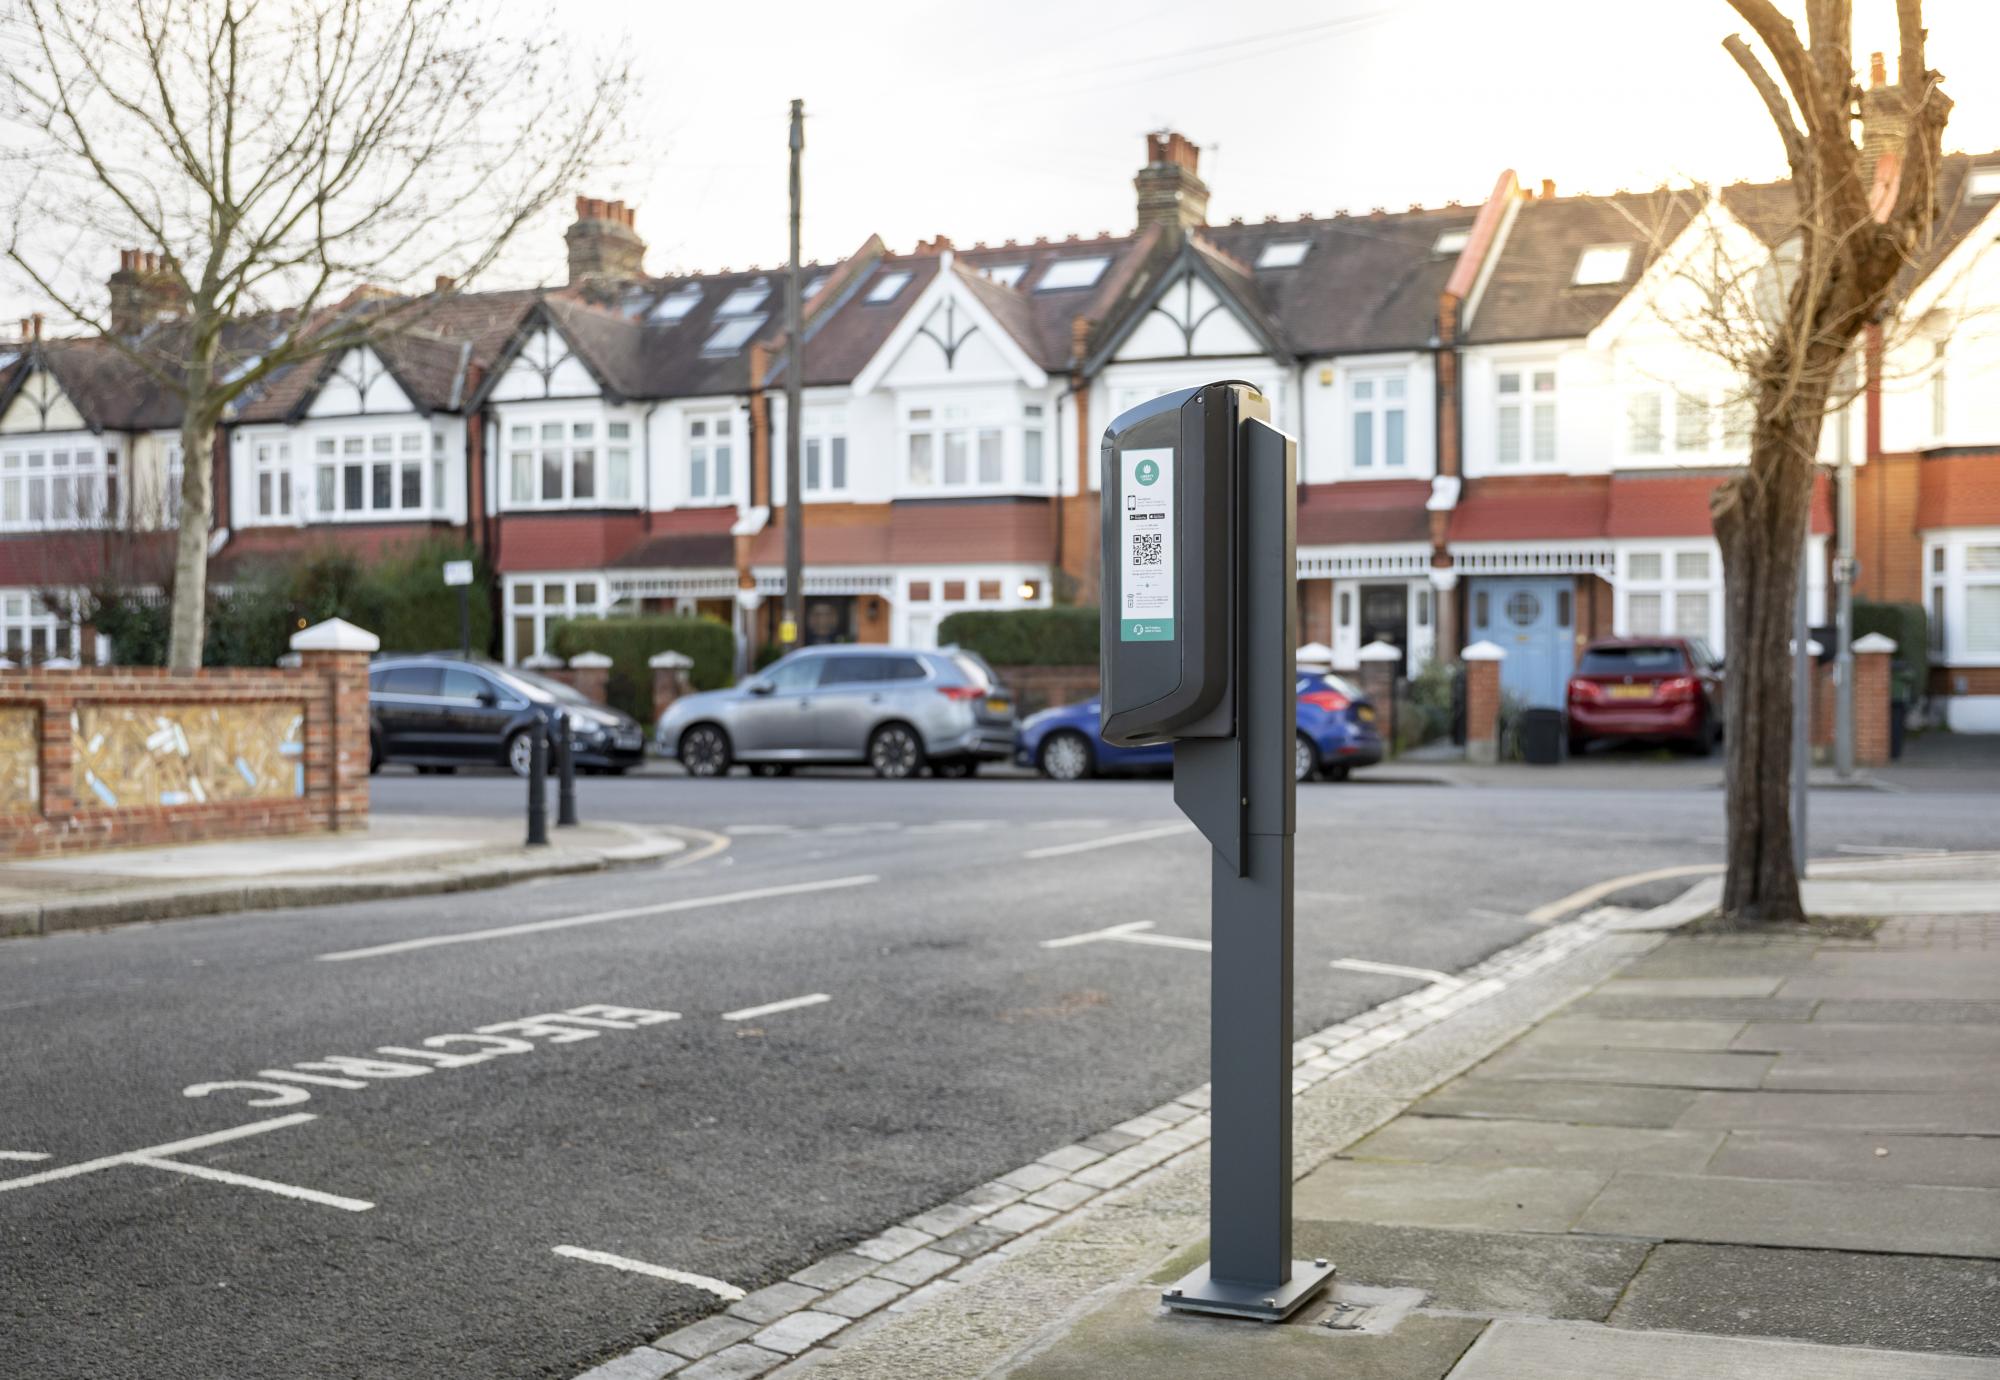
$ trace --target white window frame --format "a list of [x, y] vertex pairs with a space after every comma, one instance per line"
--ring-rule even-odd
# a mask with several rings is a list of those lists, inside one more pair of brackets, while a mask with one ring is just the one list
[[[1740, 388], [1704, 388], [1675, 386], [1648, 380], [1623, 388], [1618, 449], [1621, 456], [1641, 462], [1672, 463], [1694, 457], [1739, 456], [1748, 454], [1754, 422], [1754, 400]], [[1640, 445], [1639, 413], [1650, 408], [1655, 414], [1650, 446]], [[1687, 444], [1691, 419], [1699, 425], [1699, 444]]]
[[741, 463], [743, 435], [735, 410], [710, 410], [688, 413], [685, 420], [686, 465], [683, 473], [686, 502], [691, 506], [736, 506], [744, 469]]
[[[989, 403], [974, 405], [960, 402], [924, 401], [903, 404], [900, 412], [898, 489], [919, 494], [1001, 492], [1019, 488], [1020, 435], [1026, 422], [1025, 414], [1017, 413], [1015, 421], [1002, 420], [1003, 413]], [[915, 451], [928, 446], [930, 478], [918, 479], [914, 464]], [[960, 477], [952, 478], [955, 467]]]
[[[1521, 360], [1495, 364], [1494, 373], [1494, 435], [1493, 464], [1496, 472], [1505, 473], [1553, 467], [1561, 462], [1561, 378], [1556, 361]], [[1548, 413], [1550, 442], [1547, 456], [1536, 454], [1539, 415], [1544, 411]], [[1508, 459], [1505, 441], [1511, 435], [1516, 453]], [[1507, 391], [1506, 380], [1515, 379], [1515, 391]], [[1538, 386], [1544, 376], [1550, 381], [1546, 391]]]
[[[640, 506], [643, 489], [639, 424], [626, 415], [601, 409], [556, 411], [513, 409], [501, 415], [498, 430], [498, 494], [500, 511], [543, 511], [628, 509]], [[611, 492], [613, 450], [625, 457], [627, 494], [617, 498]], [[559, 467], [560, 487], [554, 498], [545, 494], [545, 463], [552, 458]], [[576, 483], [580, 463], [588, 467], [590, 494], [578, 497]], [[626, 435], [614, 434], [621, 426]]]
[[[1721, 551], [1712, 539], [1636, 543], [1618, 548], [1614, 594], [1614, 628], [1617, 636], [1701, 638], [1712, 648], [1720, 650], [1723, 645], [1724, 610]], [[1631, 607], [1635, 596], [1659, 600], [1659, 627], [1635, 628]], [[1682, 628], [1683, 596], [1699, 596], [1706, 601], [1700, 628]], [[1690, 574], [1686, 568], [1697, 555], [1706, 562], [1702, 575]], [[1646, 558], [1658, 559], [1654, 574], [1641, 573]]]
[[846, 411], [842, 408], [809, 407], [804, 410], [804, 422], [801, 432], [801, 494], [806, 501], [844, 499], [852, 486], [852, 449], [849, 442]]
[[[609, 582], [602, 574], [514, 574], [504, 577], [504, 648], [507, 665], [518, 665], [542, 651], [546, 643], [550, 621], [562, 618], [603, 616], [610, 604]], [[520, 647], [517, 620], [529, 619], [532, 646]], [[548, 597], [551, 590], [561, 591], [554, 600]]]
[[0, 589], [0, 655], [18, 667], [38, 664], [55, 657], [79, 658], [81, 628], [45, 605], [40, 598], [40, 591], [22, 588]]
[[1968, 644], [1968, 605], [1971, 589], [2000, 589], [2000, 563], [1989, 569], [1974, 569], [1971, 560], [1974, 549], [2000, 551], [2000, 527], [1946, 529], [1925, 535], [1923, 560], [1925, 608], [1931, 624], [1932, 655], [1943, 665], [1963, 667], [2000, 667], [2000, 641], [1988, 650], [1976, 650]]
[[[1346, 436], [1349, 470], [1356, 475], [1407, 474], [1410, 470], [1410, 378], [1407, 369], [1356, 370], [1348, 374], [1345, 393], [1348, 411]], [[1391, 413], [1399, 415], [1400, 456], [1391, 461], [1389, 443]], [[1369, 450], [1364, 462], [1359, 441], [1362, 418], [1368, 418]], [[1392, 385], [1399, 396], [1389, 396]]]
[[73, 438], [59, 432], [0, 437], [0, 531], [31, 532], [108, 526], [118, 517], [118, 449], [82, 432]]
[[[400, 422], [313, 428], [308, 456], [311, 483], [307, 494], [302, 497], [294, 480], [292, 502], [294, 516], [320, 523], [399, 521], [430, 517], [440, 501], [435, 493], [437, 444], [433, 427], [420, 417], [410, 417]], [[388, 503], [375, 503], [377, 469], [388, 465]], [[348, 469], [360, 469], [359, 504], [349, 505]], [[415, 500], [406, 502], [410, 472], [416, 475]], [[252, 510], [261, 512], [260, 495], [252, 493]], [[331, 504], [325, 476], [331, 471]], [[258, 519], [282, 524], [286, 518]]]
[[250, 437], [246, 443], [252, 454], [252, 486], [251, 503], [259, 525], [292, 525], [297, 510], [290, 437], [265, 433]]

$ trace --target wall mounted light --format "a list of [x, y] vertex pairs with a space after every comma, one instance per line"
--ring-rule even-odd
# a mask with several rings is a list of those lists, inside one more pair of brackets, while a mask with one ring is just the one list
[[1017, 595], [1023, 602], [1033, 602], [1038, 598], [1040, 590], [1037, 582], [1031, 580], [1022, 582], [1017, 589]]

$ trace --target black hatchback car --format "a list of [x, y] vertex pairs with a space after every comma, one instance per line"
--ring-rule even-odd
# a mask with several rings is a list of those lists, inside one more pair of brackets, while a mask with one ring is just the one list
[[576, 764], [581, 770], [622, 773], [644, 760], [644, 731], [630, 716], [590, 700], [570, 686], [529, 672], [453, 655], [388, 655], [370, 667], [371, 772], [386, 763], [405, 763], [428, 769], [501, 764], [526, 777], [532, 745], [529, 729], [564, 715], [571, 723]]

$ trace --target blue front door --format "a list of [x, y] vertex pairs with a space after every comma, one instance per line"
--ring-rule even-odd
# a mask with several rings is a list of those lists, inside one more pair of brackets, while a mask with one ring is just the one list
[[1478, 579], [1471, 584], [1471, 623], [1472, 641], [1491, 641], [1507, 653], [1501, 664], [1502, 691], [1527, 707], [1562, 707], [1573, 658], [1573, 582], [1568, 579]]

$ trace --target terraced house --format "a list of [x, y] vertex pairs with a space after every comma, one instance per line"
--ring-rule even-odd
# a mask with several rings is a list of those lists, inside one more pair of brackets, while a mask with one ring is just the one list
[[[1723, 642], [1722, 563], [1708, 523], [1709, 494], [1748, 460], [1748, 415], [1739, 379], [1687, 338], [1705, 264], [1753, 275], [1782, 260], [1795, 216], [1783, 183], [1573, 197], [1502, 174], [1481, 203], [1212, 224], [1195, 145], [1166, 132], [1147, 137], [1131, 232], [959, 246], [941, 235], [898, 254], [873, 237], [844, 260], [809, 270], [801, 367], [806, 639], [932, 644], [949, 613], [1095, 599], [1098, 439], [1115, 414], [1158, 393], [1226, 376], [1256, 384], [1300, 443], [1299, 552], [1301, 639], [1328, 643], [1341, 667], [1376, 640], [1398, 648], [1407, 672], [1479, 638], [1504, 645], [1507, 687], [1528, 703], [1558, 703], [1578, 645], [1593, 635], [1662, 633]], [[730, 621], [747, 649], [773, 640], [782, 583], [786, 350], [778, 269], [650, 277], [632, 208], [579, 197], [561, 288], [451, 295], [394, 336], [275, 376], [228, 426], [214, 546], [221, 567], [329, 542], [369, 554], [428, 530], [467, 534], [497, 573], [502, 656], [514, 663], [545, 652], [553, 619], [626, 610], [679, 610]], [[1865, 358], [1859, 400], [1826, 427], [1823, 458], [1854, 461], [1861, 596], [1922, 602], [1931, 613], [1935, 693], [1958, 728], [2000, 729], [2000, 412], [1987, 396], [2000, 353], [1979, 325], [2000, 297], [1989, 251], [2000, 228], [2000, 157], [1951, 156], [1940, 231]], [[43, 341], [29, 328], [0, 350], [0, 576], [9, 655], [38, 657], [98, 651], [41, 596], [93, 576], [55, 537], [137, 552], [173, 513], [163, 494], [176, 467], [172, 415], [104, 342]], [[1821, 482], [1809, 566], [1813, 620], [1824, 622], [1834, 488]], [[174, 304], [141, 296], [131, 328], [162, 330]]]

